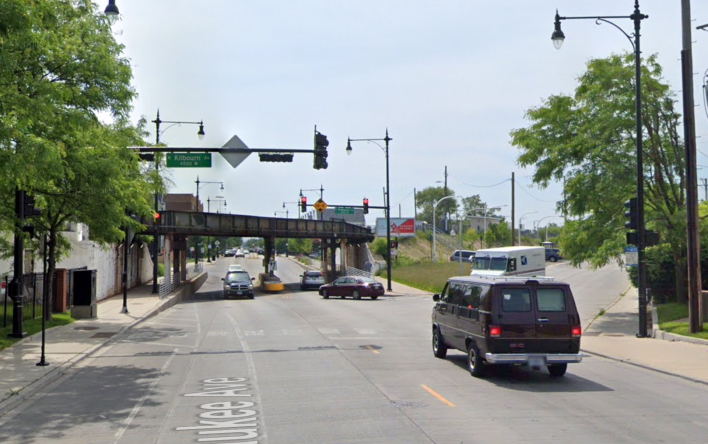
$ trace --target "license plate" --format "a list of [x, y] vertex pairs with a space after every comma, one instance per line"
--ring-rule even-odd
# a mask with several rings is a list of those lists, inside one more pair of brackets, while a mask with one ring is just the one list
[[238, 295], [242, 295], [242, 291], [237, 291], [236, 294]]
[[533, 368], [537, 367], [541, 367], [545, 365], [545, 361], [544, 358], [540, 357], [530, 357], [528, 360], [528, 366]]

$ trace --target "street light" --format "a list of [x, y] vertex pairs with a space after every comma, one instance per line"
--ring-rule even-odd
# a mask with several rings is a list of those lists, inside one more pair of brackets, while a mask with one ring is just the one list
[[[552, 37], [554, 46], [559, 50], [562, 46], [565, 36], [561, 29], [561, 20], [578, 19], [594, 19], [597, 24], [608, 23], [623, 33], [634, 49], [635, 67], [635, 96], [636, 118], [636, 136], [637, 206], [637, 240], [636, 244], [638, 253], [637, 285], [639, 296], [639, 332], [636, 337], [647, 337], [646, 314], [646, 264], [645, 249], [646, 245], [644, 219], [644, 204], [642, 130], [641, 97], [641, 66], [640, 35], [641, 21], [650, 17], [640, 12], [638, 0], [635, 0], [634, 13], [629, 16], [560, 17], [556, 10], [555, 21], [555, 27]], [[617, 19], [619, 18], [627, 18], [632, 20], [634, 24], [634, 40], [620, 27], [608, 19]]]
[[522, 227], [521, 223], [525, 216], [531, 214], [538, 213], [538, 211], [531, 211], [533, 212], [529, 212], [522, 215], [519, 220], [519, 224], [518, 241], [520, 247], [521, 245], [521, 233]]
[[300, 219], [300, 213], [298, 210], [298, 208], [301, 204], [301, 202], [297, 201], [299, 202], [283, 202], [283, 208], [286, 209], [286, 205], [295, 205], [296, 207], [296, 212], [298, 215], [298, 219]]
[[[385, 152], [386, 162], [386, 212], [387, 234], [387, 279], [388, 291], [392, 291], [391, 282], [391, 241], [390, 236], [391, 232], [390, 215], [390, 195], [389, 172], [389, 142], [393, 139], [389, 137], [388, 130], [387, 128], [384, 139], [354, 139], [348, 138], [346, 150], [347, 154], [351, 155], [352, 152], [351, 141], [363, 141], [373, 143], [381, 148]], [[385, 141], [385, 148], [376, 142], [379, 141]]]
[[456, 197], [452, 195], [450, 196], [446, 196], [433, 203], [433, 262], [437, 262], [436, 241], [436, 208], [438, 204], [444, 200]]
[[[195, 182], [196, 184], [196, 210], [199, 211], [199, 193], [200, 187], [206, 184], [220, 184], [220, 191], [224, 191], [224, 186], [223, 182], [218, 182], [200, 181], [198, 175]], [[199, 256], [199, 246], [198, 242], [195, 242], [195, 269], [198, 264]], [[208, 210], [209, 212], [209, 207]]]
[[109, 0], [109, 4], [107, 6], [104, 10], [104, 13], [108, 18], [112, 25], [118, 19], [119, 13], [118, 7], [115, 4], [115, 0]]
[[[173, 126], [183, 124], [195, 124], [199, 125], [198, 137], [201, 141], [205, 135], [203, 121], [198, 122], [178, 121], [164, 121], [160, 119], [160, 114], [158, 108], [156, 118], [153, 122], [156, 126], [156, 146], [160, 144], [160, 135]], [[156, 220], [153, 225], [154, 230], [153, 249], [154, 253], [153, 268], [153, 277], [152, 294], [159, 294], [158, 285], [158, 267], [159, 245], [159, 227]], [[155, 213], [159, 213], [158, 190], [156, 187], [154, 201]], [[155, 165], [155, 170], [157, 178], [159, 178], [159, 158], [156, 154], [154, 157]], [[163, 122], [171, 125], [161, 131], [160, 127]], [[107, 8], [107, 11], [111, 4], [115, 7], [115, 13], [117, 13], [117, 8], [112, 0]]]

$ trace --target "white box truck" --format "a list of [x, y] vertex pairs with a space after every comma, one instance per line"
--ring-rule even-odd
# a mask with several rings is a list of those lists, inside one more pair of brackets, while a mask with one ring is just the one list
[[545, 247], [531, 247], [519, 246], [515, 247], [494, 248], [477, 250], [473, 263], [471, 275], [502, 276], [545, 276]]

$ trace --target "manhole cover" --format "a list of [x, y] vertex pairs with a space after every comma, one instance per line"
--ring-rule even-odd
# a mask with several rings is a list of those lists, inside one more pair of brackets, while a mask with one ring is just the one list
[[95, 334], [90, 337], [92, 338], [110, 338], [116, 334], [116, 332], [98, 332], [100, 333], [95, 333]]
[[90, 331], [97, 330], [100, 328], [98, 327], [88, 326], [84, 326], [82, 327], [74, 327], [74, 330], [85, 331]]

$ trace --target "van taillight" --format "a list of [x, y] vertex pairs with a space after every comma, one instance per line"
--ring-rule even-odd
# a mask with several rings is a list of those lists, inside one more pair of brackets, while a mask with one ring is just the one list
[[579, 326], [575, 326], [574, 328], [573, 326], [571, 332], [572, 336], [573, 337], [581, 337], [581, 327]]
[[490, 325], [489, 330], [490, 337], [499, 337], [501, 334], [501, 328], [498, 326], [491, 326]]

